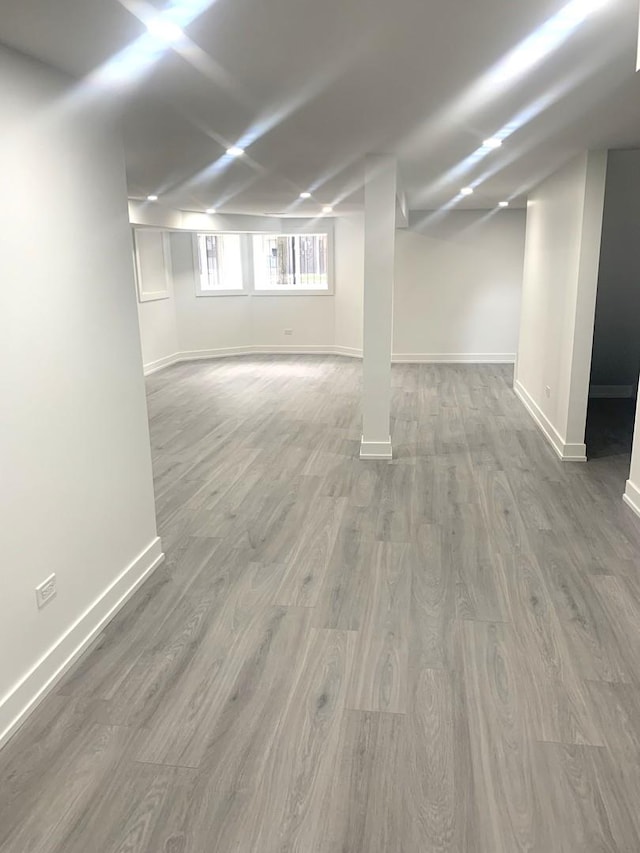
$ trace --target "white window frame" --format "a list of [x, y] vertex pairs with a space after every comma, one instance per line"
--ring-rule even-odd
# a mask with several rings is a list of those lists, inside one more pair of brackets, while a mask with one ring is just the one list
[[[265, 296], [334, 296], [334, 235], [333, 228], [302, 227], [293, 225], [293, 227], [276, 231], [262, 231], [249, 233], [248, 248], [250, 264], [252, 295], [260, 297]], [[323, 235], [327, 237], [327, 289], [305, 288], [298, 286], [282, 286], [277, 288], [261, 289], [255, 289], [255, 263], [253, 237], [262, 236], [301, 236], [305, 234], [316, 235]]]
[[[193, 268], [195, 294], [197, 297], [264, 296], [270, 297], [277, 296], [334, 296], [334, 227], [332, 221], [323, 223], [323, 227], [314, 227], [305, 223], [301, 225], [299, 220], [291, 222], [291, 227], [286, 229], [241, 231], [237, 230], [210, 230], [200, 229], [191, 231]], [[270, 288], [257, 290], [255, 286], [254, 248], [253, 238], [259, 236], [275, 236], [284, 234], [291, 235], [318, 234], [327, 235], [327, 279], [328, 287], [324, 289], [312, 289], [293, 287]], [[198, 246], [198, 235], [208, 235], [223, 236], [228, 233], [240, 236], [240, 243], [243, 289], [201, 289], [200, 264]]]
[[[138, 300], [141, 303], [169, 299], [171, 295], [171, 252], [168, 232], [152, 228], [132, 228], [134, 267]], [[145, 291], [137, 236], [140, 231], [159, 233], [161, 240], [162, 259], [164, 271], [164, 281], [165, 287], [161, 290]]]
[[[246, 237], [244, 233], [236, 231], [207, 231], [200, 229], [192, 233], [192, 251], [195, 287], [195, 293], [197, 297], [240, 296], [247, 296], [250, 292], [248, 274]], [[242, 288], [230, 289], [203, 289], [201, 284], [200, 261], [198, 239], [199, 235], [222, 237], [229, 235], [240, 236], [240, 241]]]

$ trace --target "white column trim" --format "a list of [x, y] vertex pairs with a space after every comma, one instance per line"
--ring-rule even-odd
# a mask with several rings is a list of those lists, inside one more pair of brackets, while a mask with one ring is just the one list
[[360, 459], [365, 460], [391, 460], [393, 456], [391, 437], [385, 442], [369, 442], [365, 441], [363, 436], [361, 440], [360, 451]]

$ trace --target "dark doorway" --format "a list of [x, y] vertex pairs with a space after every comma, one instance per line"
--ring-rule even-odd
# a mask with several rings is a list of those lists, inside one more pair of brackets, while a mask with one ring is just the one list
[[589, 459], [595, 459], [614, 456], [626, 456], [628, 460], [627, 467], [630, 463], [635, 417], [636, 403], [635, 399], [614, 399], [590, 399], [588, 407], [586, 437]]
[[615, 477], [620, 479], [621, 492], [629, 474], [640, 366], [640, 223], [640, 150], [609, 151], [607, 170], [590, 384], [590, 395], [585, 438], [588, 460], [610, 460], [616, 467]]

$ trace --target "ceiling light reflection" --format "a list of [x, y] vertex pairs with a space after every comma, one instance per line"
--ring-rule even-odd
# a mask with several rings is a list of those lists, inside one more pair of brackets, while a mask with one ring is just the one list
[[145, 3], [133, 3], [128, 0], [119, 0], [120, 4], [139, 19], [147, 27], [147, 32], [117, 53], [90, 75], [90, 81], [101, 85], [124, 85], [134, 83], [164, 55], [167, 49], [177, 45], [188, 44], [188, 39], [182, 30], [216, 2], [216, 0], [175, 0], [160, 14], [152, 5]]
[[523, 76], [564, 44], [587, 19], [611, 0], [571, 0], [509, 52], [443, 109], [433, 114], [428, 121], [420, 125], [403, 147], [403, 151], [407, 156], [424, 155], [437, 148], [452, 126], [469, 120], [515, 86]]
[[150, 19], [146, 24], [149, 34], [162, 44], [168, 46], [178, 43], [184, 39], [185, 35], [182, 29], [172, 22], [164, 17], [160, 15]]
[[572, 0], [508, 54], [489, 74], [490, 82], [495, 84], [506, 80], [512, 82], [527, 72], [562, 45], [589, 16], [603, 7], [608, 0]]
[[[586, 79], [585, 68], [576, 68], [574, 72], [527, 106], [514, 116], [493, 136], [504, 141], [514, 133], [527, 125], [559, 101]], [[491, 154], [491, 150], [481, 146], [445, 173], [441, 177], [424, 188], [422, 192], [413, 200], [413, 204], [419, 207], [430, 207], [441, 193], [451, 192], [451, 186], [457, 184]], [[484, 170], [479, 176], [478, 183], [483, 183], [501, 170], [507, 164], [513, 162], [523, 153], [516, 144], [509, 146], [509, 154], [504, 151], [495, 159], [491, 158], [491, 167]]]

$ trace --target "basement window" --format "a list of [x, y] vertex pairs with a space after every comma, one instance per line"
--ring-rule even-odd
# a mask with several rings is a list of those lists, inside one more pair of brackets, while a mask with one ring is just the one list
[[196, 291], [198, 296], [219, 295], [234, 295], [245, 292], [244, 284], [241, 242], [241, 234], [213, 234], [199, 233], [194, 236], [194, 251], [197, 261], [197, 274]]
[[260, 234], [253, 237], [254, 288], [256, 293], [330, 292], [329, 261], [329, 235], [325, 233], [298, 233], [296, 234]]

